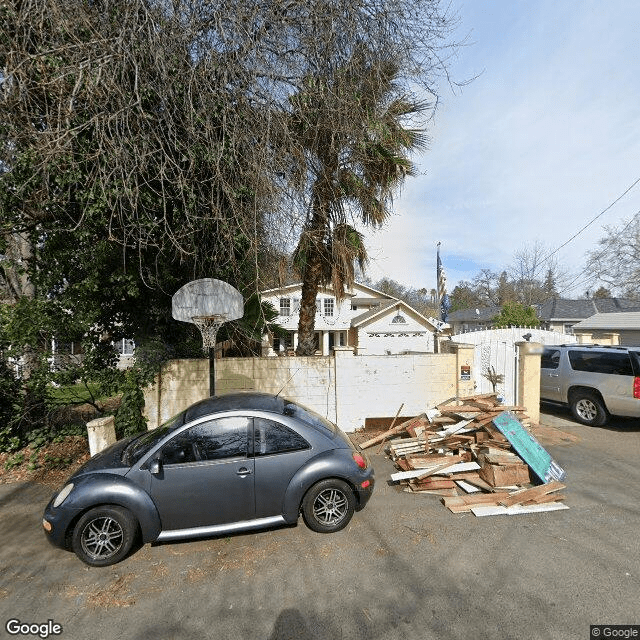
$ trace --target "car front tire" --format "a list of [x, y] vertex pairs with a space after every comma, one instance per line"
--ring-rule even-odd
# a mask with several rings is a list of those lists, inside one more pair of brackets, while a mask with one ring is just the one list
[[72, 547], [78, 558], [90, 566], [101, 567], [112, 565], [122, 560], [129, 553], [137, 535], [137, 521], [129, 511], [121, 507], [115, 506], [101, 506], [90, 510], [81, 517], [74, 528], [72, 539]]
[[303, 500], [301, 509], [304, 521], [311, 530], [321, 533], [331, 533], [339, 531], [348, 525], [355, 511], [356, 501], [353, 491], [346, 482], [336, 479], [328, 479], [317, 483], [308, 491]]
[[590, 426], [603, 426], [607, 421], [608, 415], [602, 402], [598, 396], [592, 393], [586, 392], [575, 392], [571, 397], [570, 409], [573, 415], [576, 419], [583, 424]]

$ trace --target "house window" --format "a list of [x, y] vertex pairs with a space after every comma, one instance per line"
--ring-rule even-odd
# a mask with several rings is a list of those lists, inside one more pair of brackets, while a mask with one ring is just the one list
[[135, 345], [134, 341], [130, 339], [120, 339], [115, 344], [116, 348], [120, 356], [134, 356]]
[[399, 313], [397, 315], [393, 317], [392, 322], [393, 324], [397, 324], [406, 323], [406, 319]]
[[327, 298], [325, 299], [324, 300], [324, 316], [333, 316], [334, 314], [334, 299], [332, 298]]
[[291, 312], [291, 302], [290, 298], [280, 298], [280, 316], [290, 316]]

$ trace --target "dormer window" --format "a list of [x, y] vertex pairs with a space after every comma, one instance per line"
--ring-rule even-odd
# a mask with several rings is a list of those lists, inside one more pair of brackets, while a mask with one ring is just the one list
[[291, 316], [291, 298], [280, 298], [280, 316]]
[[332, 317], [334, 314], [335, 307], [333, 298], [325, 298], [324, 301], [324, 316]]

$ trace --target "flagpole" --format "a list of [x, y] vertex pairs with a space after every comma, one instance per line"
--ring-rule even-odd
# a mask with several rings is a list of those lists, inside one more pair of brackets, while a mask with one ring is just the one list
[[437, 242], [437, 254], [436, 277], [436, 303], [438, 311], [438, 320], [442, 320], [442, 309], [440, 293], [440, 273], [441, 269], [440, 252], [440, 248], [441, 242]]

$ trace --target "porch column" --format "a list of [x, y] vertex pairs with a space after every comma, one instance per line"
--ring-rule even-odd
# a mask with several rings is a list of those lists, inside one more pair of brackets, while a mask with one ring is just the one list
[[329, 331], [321, 331], [321, 353], [324, 357], [329, 355]]

